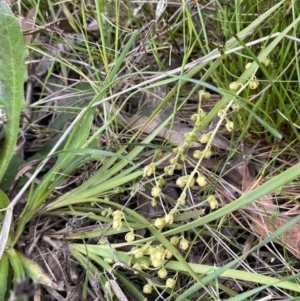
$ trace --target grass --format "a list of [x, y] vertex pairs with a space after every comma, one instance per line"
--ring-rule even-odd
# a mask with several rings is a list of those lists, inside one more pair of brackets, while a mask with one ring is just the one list
[[[32, 26], [29, 32], [23, 29], [30, 54], [27, 65], [31, 75], [26, 85], [27, 108], [21, 121], [20, 133], [23, 140], [1, 184], [1, 206], [10, 208], [0, 217], [3, 221], [1, 243], [3, 247], [0, 268], [5, 279], [1, 287], [3, 301], [9, 296], [11, 290], [18, 295], [18, 288], [28, 276], [36, 283], [43, 299], [50, 296], [58, 301], [72, 293], [85, 300], [256, 300], [262, 299], [299, 300], [299, 216], [298, 211], [299, 179], [299, 71], [299, 1], [223, 1], [199, 3], [170, 2], [165, 6], [159, 3], [80, 1], [54, 3], [27, 0], [12, 8]], [[12, 273], [14, 281], [6, 281]]]

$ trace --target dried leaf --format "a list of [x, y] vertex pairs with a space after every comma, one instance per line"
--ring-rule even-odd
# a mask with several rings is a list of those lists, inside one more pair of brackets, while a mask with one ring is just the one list
[[[257, 234], [263, 238], [270, 236], [273, 232], [287, 223], [287, 220], [281, 217], [271, 216], [266, 214], [253, 211], [250, 215], [252, 219], [252, 225], [253, 229]], [[298, 244], [300, 240], [300, 224], [296, 224], [284, 232], [281, 238], [278, 238], [274, 241], [283, 245], [287, 249], [295, 256], [300, 259], [300, 254]], [[266, 195], [252, 204], [252, 206], [255, 208], [261, 209], [266, 212], [278, 212], [278, 206], [273, 204], [271, 195]]]
[[[250, 206], [256, 209], [261, 209], [258, 211], [252, 211], [248, 214], [252, 217], [252, 227], [255, 232], [259, 236], [264, 239], [268, 237], [275, 231], [286, 224], [287, 220], [281, 217], [268, 215], [267, 212], [279, 212], [279, 207], [273, 203], [271, 193], [262, 197], [256, 201], [250, 204]], [[294, 255], [298, 258], [300, 258], [300, 254], [298, 244], [300, 241], [300, 225], [296, 224], [283, 233], [282, 237], [274, 239], [274, 241], [282, 245]], [[251, 163], [246, 165], [242, 188], [244, 192], [245, 191], [252, 188], [254, 179], [250, 174], [249, 168], [251, 168]]]
[[[35, 21], [36, 10], [37, 9], [33, 8], [28, 11], [28, 12], [25, 19], [22, 19], [21, 24], [22, 30], [24, 32], [22, 33], [31, 31], [34, 27]], [[33, 35], [29, 34], [25, 36], [24, 35], [25, 42], [27, 45], [30, 44], [30, 43], [32, 36]]]

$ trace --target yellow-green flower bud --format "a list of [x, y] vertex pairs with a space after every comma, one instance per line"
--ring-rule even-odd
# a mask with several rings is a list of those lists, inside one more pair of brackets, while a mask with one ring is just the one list
[[213, 210], [217, 208], [218, 208], [218, 202], [216, 198], [214, 197], [216, 196], [210, 195], [206, 200], [210, 205], [211, 209]]
[[146, 176], [148, 177], [152, 175], [155, 171], [155, 164], [153, 163], [150, 164], [144, 167], [144, 171], [143, 173], [144, 177]]
[[182, 154], [180, 156], [181, 161], [184, 161], [182, 162], [186, 161], [186, 155]]
[[241, 85], [241, 83], [235, 82], [231, 82], [229, 85], [229, 89], [233, 91], [236, 91]]
[[212, 153], [210, 148], [206, 149], [203, 151], [203, 157], [208, 159], [209, 158], [210, 158]]
[[152, 201], [150, 203], [152, 207], [156, 207], [157, 206], [157, 202], [154, 198], [150, 200]]
[[187, 250], [189, 246], [189, 242], [184, 238], [183, 237], [180, 241], [179, 247], [183, 250]]
[[246, 70], [251, 66], [252, 62], [248, 62], [245, 67]]
[[136, 251], [135, 249], [134, 256], [136, 259], [140, 258], [144, 256], [144, 253], [142, 249], [137, 249]]
[[205, 91], [203, 94], [203, 98], [206, 99], [207, 99], [211, 98], [211, 94], [209, 92]]
[[263, 62], [264, 66], [268, 67], [270, 64], [270, 59], [269, 58], [265, 58]]
[[178, 154], [180, 154], [184, 153], [185, 150], [183, 146], [181, 145], [179, 146], [178, 147]]
[[163, 251], [161, 250], [156, 250], [153, 254], [154, 259], [162, 260], [163, 258], [164, 249]]
[[201, 89], [201, 91], [200, 89], [198, 93], [199, 95], [200, 100], [201, 98], [205, 92], [205, 90]]
[[132, 265], [133, 268], [141, 271], [142, 269], [142, 268], [140, 264], [141, 263], [136, 262], [138, 263], [134, 263], [133, 267]]
[[153, 259], [152, 262], [153, 267], [156, 268], [163, 266], [162, 265], [162, 260], [157, 259]]
[[158, 179], [157, 183], [160, 187], [164, 185], [165, 185], [166, 181], [164, 178], [159, 178], [161, 179]]
[[134, 271], [134, 275], [135, 273], [136, 275], [140, 273], [138, 271], [143, 271], [142, 270], [142, 268], [140, 264], [139, 263], [135, 263], [132, 267], [136, 270], [139, 270], [137, 271]]
[[152, 285], [148, 284], [147, 284], [143, 286], [143, 293], [147, 294], [151, 294], [152, 292]]
[[167, 270], [165, 268], [161, 268], [158, 272], [158, 277], [162, 279], [166, 278], [168, 274]]
[[226, 125], [225, 124], [226, 129], [228, 132], [232, 132], [232, 131], [234, 127], [234, 123], [231, 121], [227, 120]]
[[178, 170], [182, 170], [183, 166], [182, 164], [176, 164], [176, 169]]
[[163, 229], [163, 228], [165, 225], [165, 219], [161, 218], [157, 218], [155, 221], [154, 226], [158, 229]]
[[176, 184], [180, 187], [181, 187], [181, 188], [185, 186], [187, 181], [187, 176], [182, 176], [180, 177], [176, 180]]
[[156, 248], [152, 246], [150, 246], [145, 250], [145, 254], [149, 254], [150, 256], [154, 254], [156, 252]]
[[172, 236], [170, 239], [171, 244], [176, 245], [174, 246], [178, 245], [179, 241], [179, 237], [177, 236]]
[[241, 106], [237, 103], [234, 103], [231, 105], [231, 109], [235, 112], [239, 111], [240, 107]]
[[122, 227], [122, 223], [121, 220], [117, 220], [113, 221], [113, 223], [112, 228], [118, 231], [120, 231]]
[[250, 80], [249, 86], [251, 90], [253, 90], [257, 89], [258, 85], [259, 87], [259, 82], [256, 80]]
[[193, 114], [190, 118], [192, 122], [196, 122], [198, 119], [198, 114]]
[[176, 280], [172, 279], [173, 278], [168, 278], [166, 281], [166, 287], [171, 288], [169, 289], [173, 289], [176, 283]]
[[223, 118], [227, 115], [227, 113], [226, 109], [221, 109], [223, 110], [219, 110], [218, 113], [218, 117]]
[[167, 250], [165, 250], [165, 257], [166, 259], [170, 259], [173, 255], [171, 251]]
[[135, 236], [134, 232], [130, 231], [132, 232], [128, 232], [125, 237], [125, 239], [127, 242], [131, 242], [135, 240]]
[[200, 90], [199, 92], [199, 96], [200, 102], [202, 98], [207, 99], [209, 99], [211, 96], [212, 95], [208, 92], [204, 90]]
[[188, 133], [184, 133], [185, 139], [188, 144], [190, 144], [194, 142], [197, 137], [196, 138], [194, 133], [186, 132]]
[[154, 197], [159, 197], [161, 194], [161, 188], [158, 186], [154, 186], [153, 188], [152, 186], [151, 195]]
[[205, 144], [209, 141], [210, 135], [208, 134], [204, 134], [200, 137], [199, 141], [200, 143]]
[[201, 152], [203, 151], [197, 150], [196, 149], [193, 153], [193, 157], [196, 159], [200, 159], [203, 153]]
[[169, 214], [171, 213], [165, 215], [165, 222], [168, 224], [173, 224], [174, 218], [173, 214]]
[[196, 180], [196, 182], [197, 182], [199, 186], [203, 187], [207, 185], [207, 181], [206, 177], [202, 174], [199, 174]]
[[207, 114], [203, 109], [199, 109], [198, 113], [199, 119], [199, 121], [203, 121], [207, 115]]
[[175, 165], [177, 163], [177, 159], [175, 158], [171, 158], [169, 161], [171, 165]]
[[122, 219], [123, 217], [123, 213], [119, 210], [117, 210], [112, 213], [113, 219], [114, 221], [118, 221]]
[[174, 167], [172, 166], [166, 166], [164, 169], [164, 171], [167, 175], [172, 176], [174, 172]]

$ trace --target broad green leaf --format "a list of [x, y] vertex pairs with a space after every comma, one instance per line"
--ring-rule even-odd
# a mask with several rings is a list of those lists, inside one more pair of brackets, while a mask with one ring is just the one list
[[4, 144], [0, 150], [0, 182], [14, 153], [18, 136], [20, 115], [22, 110], [25, 107], [23, 82], [27, 79], [27, 73], [24, 61], [28, 55], [28, 51], [25, 44], [20, 26], [7, 3], [0, 2], [0, 85], [1, 89], [0, 96], [0, 105], [1, 111], [4, 116], [3, 125], [5, 132], [5, 139]]
[[51, 280], [51, 279], [43, 270], [39, 265], [30, 259], [24, 256], [22, 253], [15, 251], [15, 252], [18, 257], [19, 261], [27, 276], [28, 276], [36, 283], [38, 283], [61, 291], [61, 287], [57, 284]]

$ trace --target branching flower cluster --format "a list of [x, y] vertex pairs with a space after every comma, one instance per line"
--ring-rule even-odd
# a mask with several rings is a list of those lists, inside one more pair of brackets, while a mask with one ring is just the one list
[[[201, 107], [201, 100], [211, 98], [209, 93], [202, 90], [199, 93], [199, 103], [198, 112], [190, 117], [194, 126], [190, 132], [185, 133], [183, 142], [173, 149], [173, 155], [164, 169], [164, 173], [157, 173], [156, 168], [156, 164], [153, 162], [145, 166], [143, 172], [144, 179], [153, 177], [153, 182], [151, 190], [151, 204], [154, 208], [163, 195], [163, 188], [166, 182], [166, 178], [175, 175], [175, 171], [183, 170], [183, 165], [187, 158], [187, 150], [196, 143], [200, 143], [203, 147], [193, 152], [193, 158], [198, 161], [191, 172], [177, 177], [175, 181], [176, 185], [181, 189], [181, 193], [172, 209], [167, 211], [165, 209], [165, 215], [154, 220], [152, 226], [161, 232], [166, 227], [173, 224], [176, 215], [181, 207], [185, 207], [187, 200], [187, 189], [192, 189], [196, 186], [203, 188], [204, 194], [204, 200], [212, 210], [218, 209], [218, 201], [216, 195], [205, 192], [210, 190], [209, 180], [201, 168], [201, 163], [203, 159], [209, 159], [212, 155], [212, 143], [222, 123], [228, 132], [232, 132], [234, 128], [234, 123], [229, 117], [228, 110], [236, 112], [240, 109], [240, 105], [236, 102], [234, 98], [222, 109], [218, 113], [219, 120], [214, 129], [210, 131], [200, 134], [200, 129], [203, 122], [208, 115]], [[165, 287], [173, 289], [176, 284], [176, 280], [172, 278], [168, 278], [169, 271], [165, 265], [166, 261], [172, 258], [173, 254], [162, 245], [153, 246], [151, 241], [146, 243], [133, 246], [129, 253], [132, 257], [134, 261], [133, 267], [136, 272], [155, 269], [159, 279], [166, 279]], [[173, 245], [177, 248], [183, 251], [188, 251], [190, 243], [187, 238], [183, 236], [172, 236], [169, 241]], [[112, 213], [113, 221], [113, 229], [120, 230], [124, 221], [126, 222], [124, 215], [119, 209]], [[137, 236], [129, 226], [130, 231], [125, 236], [125, 240], [129, 243], [133, 242]], [[144, 294], [151, 294], [154, 284], [148, 279], [146, 284], [143, 289]], [[250, 89], [256, 89], [259, 83], [253, 74], [248, 83]], [[232, 90], [239, 90], [243, 86], [237, 82], [232, 82], [229, 88]]]

